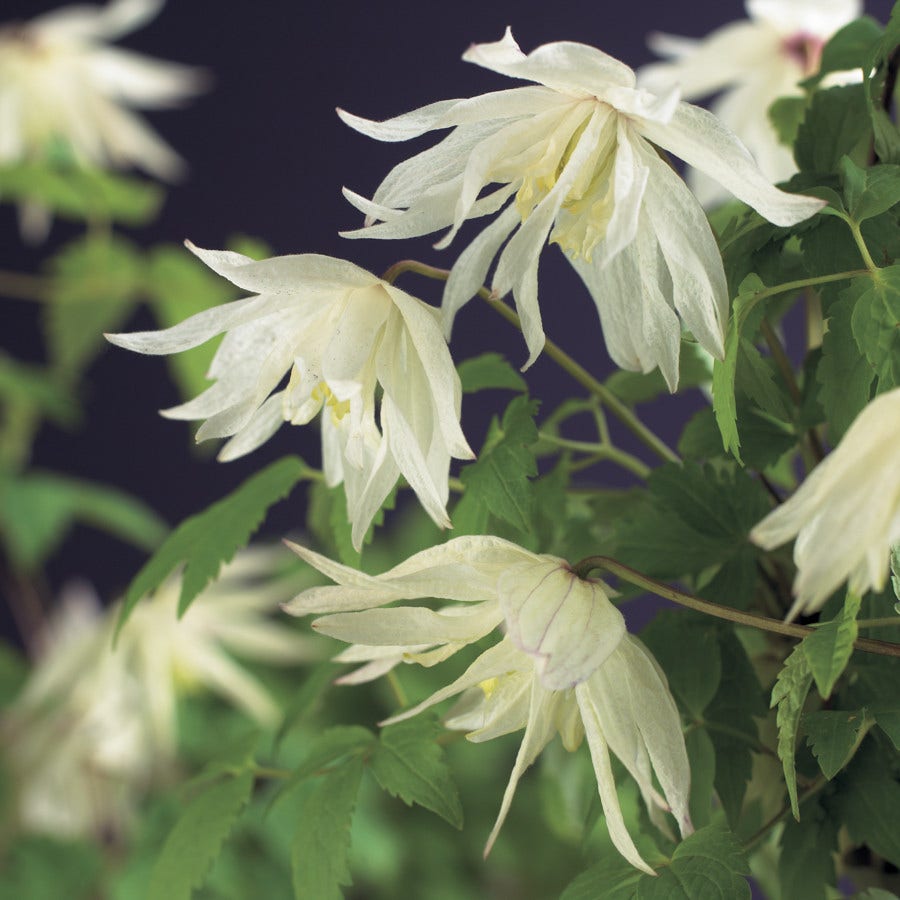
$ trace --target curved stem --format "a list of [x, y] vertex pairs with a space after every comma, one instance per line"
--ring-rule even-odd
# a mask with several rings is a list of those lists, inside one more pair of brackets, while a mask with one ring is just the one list
[[870, 273], [876, 272], [879, 268], [874, 261], [870, 253], [861, 232], [860, 225], [861, 224], [851, 219], [846, 219], [847, 223], [851, 231], [860, 253], [867, 268]]
[[861, 619], [857, 621], [857, 628], [869, 628], [896, 627], [900, 626], [900, 615], [868, 619]]
[[22, 273], [0, 270], [0, 294], [10, 299], [34, 301], [44, 301], [48, 298], [49, 281], [42, 277]]
[[[742, 845], [744, 852], [749, 852], [766, 837], [770, 830], [791, 814], [791, 806], [787, 805], [768, 821]], [[824, 788], [828, 783], [827, 779], [819, 777], [798, 797], [798, 806], [801, 805]]]
[[405, 709], [409, 704], [407, 696], [395, 671], [391, 669], [387, 674], [387, 679], [398, 705], [401, 709]]
[[589, 454], [592, 463], [607, 460], [620, 465], [633, 473], [642, 479], [648, 478], [652, 470], [640, 460], [625, 451], [608, 444], [601, 444], [572, 440], [540, 432], [539, 437], [542, 441], [561, 448]]
[[[699, 612], [743, 625], [800, 639], [804, 638], [815, 630], [811, 627], [782, 621], [716, 604], [691, 595], [648, 577], [608, 557], [602, 556], [590, 556], [578, 563], [572, 570], [580, 577], [585, 578], [595, 569], [603, 569], [658, 596]], [[861, 638], [854, 641], [853, 648], [876, 654], [900, 658], [900, 644]]]

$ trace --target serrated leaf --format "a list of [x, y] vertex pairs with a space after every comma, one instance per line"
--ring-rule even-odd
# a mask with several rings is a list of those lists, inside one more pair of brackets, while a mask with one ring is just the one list
[[779, 142], [788, 148], [792, 148], [796, 140], [799, 128], [804, 118], [808, 101], [805, 97], [780, 97], [768, 108], [768, 118], [778, 136]]
[[863, 68], [863, 79], [865, 98], [872, 125], [874, 136], [874, 148], [877, 159], [886, 163], [900, 163], [900, 134], [885, 107], [890, 107], [892, 97], [886, 97], [888, 72], [891, 65], [891, 59], [900, 40], [900, 11], [895, 4], [881, 40], [877, 43]]
[[44, 308], [44, 325], [51, 358], [55, 367], [66, 376], [75, 378], [106, 345], [103, 333], [117, 330], [132, 311], [142, 287], [143, 263], [135, 246], [119, 236], [88, 237], [68, 245], [49, 262], [51, 277], [47, 303]]
[[338, 725], [327, 729], [313, 738], [308, 745], [303, 760], [292, 773], [290, 783], [294, 784], [316, 774], [322, 769], [349, 755], [358, 755], [375, 743], [376, 737], [368, 728], [356, 725]]
[[722, 663], [716, 628], [705, 621], [698, 621], [680, 610], [659, 612], [648, 627], [641, 632], [641, 638], [650, 650], [665, 673], [673, 694], [694, 719], [699, 719], [719, 688], [722, 671]]
[[900, 166], [884, 164], [871, 167], [867, 170], [859, 167], [848, 157], [844, 157], [840, 162], [846, 209], [851, 218], [858, 223], [887, 211], [900, 202]]
[[434, 720], [417, 718], [384, 728], [370, 758], [370, 769], [382, 788], [394, 796], [399, 796], [407, 805], [417, 804], [434, 812], [456, 828], [461, 829], [463, 824], [463, 814], [458, 791], [447, 764], [443, 749], [434, 739], [442, 730]]
[[538, 432], [534, 420], [539, 403], [521, 395], [511, 402], [504, 413], [501, 421], [493, 420], [485, 445], [476, 461], [462, 468], [460, 476], [468, 491], [492, 514], [522, 531], [529, 531], [533, 504], [533, 487], [530, 479], [537, 475], [537, 467], [531, 447], [538, 439]]
[[295, 693], [285, 708], [283, 719], [274, 740], [276, 747], [280, 745], [286, 735], [294, 728], [305, 722], [318, 706], [340, 670], [338, 665], [329, 661], [318, 665], [309, 672], [302, 685]]
[[829, 436], [833, 445], [837, 443], [869, 400], [874, 373], [871, 366], [861, 352], [851, 328], [852, 302], [851, 298], [844, 298], [829, 307], [826, 331], [823, 338], [822, 355], [816, 374], [820, 387], [818, 395], [829, 423]]
[[458, 371], [464, 393], [473, 393], [487, 389], [506, 389], [521, 392], [527, 392], [527, 384], [521, 376], [500, 353], [488, 352], [461, 362], [458, 366]]
[[864, 68], [870, 56], [883, 34], [883, 27], [871, 17], [864, 16], [849, 23], [836, 32], [824, 46], [817, 72], [801, 84], [807, 88], [817, 86], [825, 76], [831, 73]]
[[750, 872], [744, 852], [733, 834], [727, 829], [720, 826], [708, 826], [692, 834], [676, 847], [670, 865], [659, 870], [656, 878], [644, 874], [637, 883], [636, 900], [747, 900], [751, 897], [751, 889], [746, 877]]
[[778, 730], [777, 751], [782, 763], [794, 818], [800, 820], [795, 763], [796, 755], [796, 741], [801, 714], [813, 680], [808, 658], [799, 644], [788, 657], [778, 676], [772, 692], [771, 707], [777, 706], [776, 718]]
[[800, 170], [818, 173], [829, 173], [837, 171], [839, 160], [846, 155], [851, 156], [870, 141], [871, 127], [866, 108], [864, 88], [859, 83], [819, 90], [813, 94], [803, 120], [798, 129], [794, 152], [795, 159]]
[[828, 699], [835, 684], [845, 668], [853, 651], [853, 645], [858, 633], [856, 619], [860, 606], [860, 598], [848, 592], [841, 612], [830, 621], [820, 625], [802, 641], [799, 647], [806, 656], [810, 671], [815, 681], [818, 690], [823, 699]]
[[362, 758], [353, 758], [317, 781], [313, 788], [305, 795], [298, 819], [298, 827], [292, 842], [291, 855], [294, 895], [299, 900], [343, 900], [342, 887], [353, 884], [347, 861], [350, 844], [350, 826], [364, 767]]
[[753, 759], [751, 749], [759, 740], [758, 731], [754, 718], [764, 716], [768, 709], [766, 699], [749, 658], [743, 646], [732, 630], [724, 628], [720, 633], [720, 654], [728, 663], [723, 667], [718, 691], [704, 712], [704, 720], [716, 753], [715, 788], [729, 823], [735, 828], [739, 820], [744, 796], [752, 774]]
[[874, 741], [867, 740], [845, 770], [837, 779], [838, 791], [828, 802], [833, 814], [838, 816], [856, 842], [867, 844], [872, 850], [896, 866], [900, 866], [900, 785], [887, 760]]
[[713, 407], [725, 451], [731, 453], [741, 463], [740, 442], [737, 425], [737, 413], [735, 393], [735, 383], [740, 345], [741, 331], [748, 316], [757, 302], [757, 295], [766, 288], [757, 274], [750, 274], [744, 278], [739, 287], [737, 296], [734, 301], [725, 341], [725, 356], [723, 360], [716, 360], [714, 364], [712, 383]]
[[580, 874], [568, 885], [560, 896], [559, 900], [631, 900], [635, 895], [637, 883], [646, 876], [616, 854], [612, 854]]
[[184, 564], [178, 614], [182, 616], [197, 595], [214, 579], [223, 563], [229, 561], [239, 549], [243, 547], [261, 523], [270, 506], [284, 498], [307, 473], [307, 465], [297, 457], [284, 457], [249, 478], [231, 494], [181, 523], [137, 574], [127, 589], [116, 629], [117, 635], [140, 598], [154, 592], [177, 566]]
[[835, 878], [834, 854], [837, 848], [838, 824], [823, 809], [819, 804], [810, 803], [804, 806], [804, 815], [800, 823], [788, 818], [780, 839], [781, 852], [779, 857], [778, 872], [782, 890], [782, 896], [791, 900], [825, 900], [828, 896], [826, 886], [834, 886]]
[[851, 320], [853, 334], [861, 350], [874, 368], [879, 379], [878, 392], [900, 385], [900, 265], [878, 270], [869, 277], [855, 278], [841, 296], [853, 305]]
[[168, 527], [155, 512], [138, 499], [114, 488], [56, 474], [33, 471], [28, 474], [0, 481], [0, 520], [8, 552], [19, 566], [27, 570], [35, 569], [53, 552], [76, 521], [98, 528], [147, 551], [154, 549], [165, 536]]
[[194, 798], [181, 815], [167, 839], [153, 869], [147, 896], [148, 900], [189, 900], [194, 889], [201, 885], [242, 810], [248, 803], [255, 779], [250, 771], [236, 777], [224, 779]]
[[854, 747], [862, 736], [874, 723], [865, 710], [849, 711], [822, 710], [803, 716], [803, 725], [809, 745], [825, 777], [830, 780], [848, 763]]

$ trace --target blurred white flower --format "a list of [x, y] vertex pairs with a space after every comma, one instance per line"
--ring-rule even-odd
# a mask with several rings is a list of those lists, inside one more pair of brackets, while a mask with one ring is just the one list
[[787, 619], [817, 611], [845, 579], [850, 591], [860, 596], [869, 590], [882, 591], [888, 577], [891, 547], [900, 541], [900, 387], [879, 395], [861, 411], [834, 451], [813, 470], [794, 495], [764, 518], [750, 533], [751, 540], [765, 549], [775, 548], [795, 537], [794, 558], [798, 570], [794, 585], [795, 600]]
[[454, 316], [486, 280], [493, 258], [500, 253], [491, 285], [497, 296], [513, 293], [529, 351], [527, 366], [539, 355], [545, 341], [538, 301], [538, 257], [548, 239], [560, 245], [585, 283], [597, 307], [609, 353], [621, 368], [647, 372], [658, 366], [673, 391], [677, 383], [682, 321], [709, 352], [721, 358], [728, 310], [727, 288], [720, 255], [703, 211], [679, 177], [657, 153], [655, 144], [705, 171], [771, 221], [785, 226], [811, 216], [823, 202], [780, 192], [765, 179], [739, 141], [710, 113], [679, 101], [677, 90], [658, 96], [636, 88], [633, 70], [598, 50], [575, 42], [550, 43], [524, 55], [508, 30], [500, 42], [472, 46], [462, 58], [504, 75], [538, 83], [460, 100], [441, 101], [379, 124], [339, 111], [342, 119], [356, 130], [382, 141], [403, 141], [436, 129], [453, 128], [444, 141], [393, 168], [370, 201], [346, 190], [347, 199], [367, 215], [366, 228], [344, 233], [345, 237], [408, 238], [451, 226], [437, 247], [447, 246], [467, 219], [500, 213], [460, 255], [445, 288], [443, 310], [448, 332]]
[[[558, 731], [567, 750], [574, 751], [586, 735], [611, 840], [624, 857], [640, 869], [652, 873], [628, 834], [617, 797], [608, 751], [618, 757], [638, 783], [653, 820], [665, 829], [664, 810], [673, 813], [683, 837], [692, 830], [688, 810], [690, 772], [678, 713], [661, 670], [640, 642], [626, 633], [623, 615], [612, 605], [602, 582], [579, 579], [562, 558], [532, 553], [491, 535], [458, 538], [424, 551], [379, 576], [367, 576], [297, 545], [290, 545], [298, 555], [339, 584], [308, 589], [284, 607], [290, 614], [329, 613], [313, 622], [315, 630], [353, 644], [336, 658], [367, 665], [341, 680], [350, 684], [373, 679], [402, 661], [432, 666], [502, 625], [507, 636], [479, 656], [458, 679], [423, 702], [382, 724], [400, 721], [450, 697], [464, 694], [445, 722], [448, 728], [467, 730], [469, 739], [477, 743], [525, 728], [525, 734], [485, 852], [489, 851], [506, 817], [520, 778]], [[386, 603], [427, 597], [453, 601], [457, 604], [435, 611], [422, 607], [377, 608]], [[663, 793], [654, 788], [654, 773]]]
[[[861, 0], [745, 0], [748, 19], [727, 24], [700, 40], [654, 33], [648, 42], [656, 53], [672, 61], [645, 66], [637, 72], [639, 84], [653, 91], [665, 91], [677, 84], [686, 100], [692, 100], [723, 92], [710, 108], [747, 145], [763, 173], [774, 182], [784, 181], [797, 171], [791, 150], [780, 142], [767, 111], [778, 98], [803, 95], [797, 83], [818, 71], [823, 46], [833, 34], [862, 13]], [[727, 191], [700, 170], [692, 169], [687, 180], [704, 206], [713, 206], [729, 198]], [[829, 75], [825, 85], [861, 80], [861, 72]]]
[[[175, 106], [199, 92], [207, 79], [198, 69], [152, 59], [128, 50], [110, 47], [106, 44], [135, 30], [157, 15], [164, 0], [111, 0], [104, 8], [84, 5], [64, 7], [23, 23], [13, 22], [0, 27], [0, 166], [46, 156], [54, 142], [61, 142], [79, 163], [103, 168], [136, 166], [160, 178], [171, 181], [183, 171], [183, 161], [131, 108], [157, 109]], [[21, 231], [31, 241], [45, 238], [51, 219], [48, 209], [35, 202], [20, 206]]]
[[[250, 452], [269, 438], [284, 421], [304, 425], [324, 409], [321, 419], [324, 474], [329, 486], [344, 483], [354, 546], [359, 550], [371, 522], [402, 473], [431, 518], [441, 527], [451, 526], [446, 512], [450, 458], [473, 458], [460, 427], [461, 389], [458, 375], [439, 327], [437, 310], [347, 261], [312, 254], [278, 257], [258, 262], [235, 253], [203, 250], [187, 245], [216, 272], [255, 296], [204, 311], [168, 330], [107, 336], [114, 344], [147, 354], [170, 354], [194, 347], [222, 332], [227, 332], [208, 373], [216, 382], [199, 397], [162, 414], [175, 419], [205, 419], [196, 439], [231, 436], [218, 458], [229, 461]], [[287, 371], [291, 375], [287, 387], [272, 393]], [[376, 389], [383, 390], [376, 424]]]
[[26, 830], [48, 833], [65, 838], [84, 837], [111, 840], [125, 833], [145, 792], [173, 767], [177, 752], [176, 703], [179, 692], [199, 686], [214, 690], [265, 727], [278, 725], [280, 708], [258, 679], [235, 662], [230, 653], [267, 664], [296, 665], [321, 656], [321, 642], [271, 621], [266, 615], [298, 588], [297, 578], [270, 579], [281, 553], [250, 549], [223, 570], [222, 577], [201, 594], [180, 621], [176, 615], [180, 583], [174, 578], [136, 607], [113, 650], [113, 634], [119, 609], [103, 610], [89, 587], [65, 596], [42, 641], [40, 657], [19, 697], [3, 717], [0, 739], [14, 778], [19, 819]]

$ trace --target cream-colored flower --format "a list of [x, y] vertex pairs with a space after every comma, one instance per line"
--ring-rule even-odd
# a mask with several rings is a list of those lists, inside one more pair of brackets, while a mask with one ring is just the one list
[[20, 696], [4, 715], [0, 734], [5, 755], [15, 777], [18, 814], [24, 828], [68, 838], [119, 836], [128, 830], [142, 797], [155, 781], [171, 769], [177, 753], [176, 704], [179, 694], [202, 687], [216, 692], [266, 728], [277, 726], [281, 713], [276, 701], [258, 679], [235, 661], [233, 655], [272, 665], [295, 665], [321, 657], [320, 641], [278, 624], [266, 615], [298, 588], [297, 578], [270, 578], [277, 563], [276, 552], [256, 549], [242, 552], [215, 583], [201, 593], [181, 619], [176, 618], [180, 579], [167, 580], [154, 597], [138, 604], [113, 647], [118, 607], [103, 611], [93, 592], [84, 589], [66, 599], [43, 640], [41, 655]]
[[[205, 419], [196, 438], [232, 437], [218, 457], [226, 461], [248, 453], [268, 439], [283, 422], [306, 424], [321, 411], [324, 473], [329, 486], [344, 483], [354, 546], [359, 550], [369, 526], [401, 474], [405, 478], [432, 519], [441, 527], [451, 526], [446, 512], [450, 459], [474, 457], [460, 429], [461, 391], [459, 379], [439, 327], [437, 310], [349, 262], [312, 254], [278, 257], [258, 262], [235, 253], [203, 250], [188, 246], [213, 270], [255, 296], [204, 311], [168, 330], [107, 336], [113, 343], [142, 353], [170, 354], [194, 347], [226, 331], [208, 374], [215, 383], [197, 398], [162, 414], [175, 419]], [[275, 391], [287, 371], [291, 379], [285, 388]], [[376, 423], [376, 388], [383, 390]]]
[[[336, 658], [366, 665], [342, 680], [347, 684], [370, 680], [403, 661], [432, 666], [501, 626], [506, 633], [502, 640], [480, 655], [458, 679], [418, 705], [383, 724], [400, 721], [455, 695], [464, 695], [446, 720], [447, 727], [467, 731], [469, 740], [480, 742], [525, 728], [525, 733], [486, 851], [490, 849], [504, 821], [521, 776], [558, 732], [567, 750], [574, 751], [586, 735], [612, 842], [629, 862], [648, 873], [653, 871], [639, 854], [627, 830], [616, 793], [609, 751], [618, 757], [638, 783], [653, 820], [665, 828], [664, 811], [672, 812], [683, 836], [692, 830], [688, 810], [690, 774], [679, 716], [663, 675], [643, 644], [626, 633], [622, 615], [610, 602], [602, 582], [580, 579], [562, 558], [534, 554], [491, 535], [458, 538], [424, 551], [379, 576], [367, 576], [295, 544], [291, 549], [338, 584], [308, 589], [284, 607], [290, 614], [328, 613], [312, 623], [317, 631], [353, 644]], [[434, 611], [420, 606], [381, 608], [386, 603], [427, 597], [454, 603]], [[663, 793], [654, 788], [654, 773]]]
[[368, 216], [366, 228], [345, 233], [346, 237], [405, 238], [450, 228], [437, 247], [447, 246], [466, 220], [500, 213], [460, 255], [445, 288], [443, 310], [448, 331], [456, 312], [485, 282], [494, 257], [498, 258], [491, 285], [497, 295], [513, 294], [522, 322], [531, 364], [543, 348], [544, 336], [538, 300], [538, 260], [547, 239], [560, 245], [587, 286], [599, 313], [609, 354], [621, 368], [647, 372], [658, 366], [673, 391], [677, 383], [682, 322], [711, 354], [721, 358], [728, 311], [727, 285], [715, 240], [700, 205], [653, 145], [661, 147], [704, 171], [773, 222], [786, 226], [811, 216], [823, 202], [778, 191], [763, 177], [740, 142], [710, 113], [679, 101], [677, 90], [658, 96], [636, 88], [633, 70], [594, 48], [568, 41], [544, 45], [525, 56], [508, 31], [500, 42], [472, 46], [463, 58], [500, 74], [537, 83], [461, 100], [444, 100], [378, 124], [340, 111], [346, 124], [380, 141], [403, 141], [437, 129], [453, 128], [442, 142], [393, 168], [370, 201], [346, 190], [346, 197]]
[[[837, 30], [863, 13], [861, 0], [745, 0], [748, 19], [724, 25], [699, 41], [665, 34], [651, 35], [650, 48], [671, 61], [649, 65], [637, 71], [639, 84], [652, 91], [667, 90], [677, 83], [685, 99], [693, 100], [722, 92], [720, 97], [709, 107], [743, 141], [766, 176], [777, 183], [790, 177], [797, 169], [791, 150], [780, 142], [767, 111], [778, 98], [803, 94], [797, 83], [818, 71], [823, 46]], [[704, 206], [713, 206], [729, 198], [727, 191], [697, 168], [690, 171], [688, 181]], [[861, 72], [830, 75], [826, 84], [844, 83], [861, 78]]]
[[[199, 70], [158, 60], [106, 45], [142, 26], [159, 12], [164, 0], [112, 0], [104, 8], [81, 5], [60, 8], [23, 23], [11, 23], [0, 27], [0, 166], [45, 156], [53, 142], [62, 142], [80, 163], [103, 168], [136, 166], [160, 178], [171, 181], [184, 169], [180, 158], [131, 108], [159, 109], [177, 105], [200, 91], [206, 78]], [[45, 236], [50, 223], [50, 213], [41, 205], [25, 204], [20, 211], [23, 234], [36, 241]]]
[[795, 538], [794, 557], [798, 572], [794, 584], [795, 600], [787, 619], [818, 610], [845, 579], [850, 591], [860, 596], [869, 590], [882, 591], [888, 577], [891, 547], [900, 540], [900, 387], [878, 396], [861, 411], [834, 451], [816, 467], [792, 497], [765, 517], [750, 533], [751, 540], [768, 550]]

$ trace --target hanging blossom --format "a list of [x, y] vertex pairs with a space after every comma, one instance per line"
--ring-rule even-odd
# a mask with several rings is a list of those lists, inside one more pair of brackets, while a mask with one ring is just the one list
[[850, 591], [860, 596], [869, 590], [882, 591], [888, 577], [891, 546], [900, 542], [900, 388], [879, 395], [861, 411], [834, 451], [815, 468], [796, 493], [757, 524], [749, 534], [753, 542], [766, 549], [777, 547], [796, 537], [793, 556], [798, 570], [794, 585], [795, 600], [787, 619], [818, 610], [845, 579]]
[[[481, 742], [525, 728], [525, 733], [485, 853], [490, 850], [505, 819], [521, 776], [558, 732], [567, 750], [574, 751], [586, 736], [610, 835], [615, 846], [633, 866], [654, 874], [635, 847], [624, 822], [610, 762], [610, 749], [637, 781], [653, 821], [668, 831], [664, 811], [673, 814], [683, 837], [692, 831], [688, 810], [690, 772], [678, 713], [661, 670], [639, 640], [627, 634], [623, 617], [608, 599], [608, 589], [602, 582], [580, 579], [562, 558], [534, 554], [493, 536], [461, 537], [419, 553], [380, 576], [368, 576], [298, 545], [288, 544], [303, 559], [338, 584], [306, 590], [284, 607], [291, 614], [328, 613], [312, 623], [316, 631], [352, 643], [336, 660], [364, 664], [341, 681], [355, 684], [376, 678], [402, 662], [433, 666], [501, 626], [506, 636], [485, 652], [455, 681], [415, 707], [381, 724], [402, 721], [452, 696], [462, 696], [445, 721], [447, 728], [465, 730], [470, 741]], [[452, 602], [437, 611], [418, 606], [381, 607], [386, 603], [427, 597]]]
[[181, 619], [176, 616], [181, 581], [174, 577], [163, 584], [152, 599], [141, 600], [113, 646], [118, 607], [103, 610], [93, 591], [86, 586], [68, 591], [42, 637], [38, 661], [19, 697], [3, 716], [0, 743], [15, 776], [18, 816], [25, 829], [67, 838], [120, 836], [127, 832], [142, 798], [153, 784], [171, 770], [177, 751], [176, 705], [179, 695], [202, 688], [214, 691], [265, 728], [275, 728], [281, 719], [280, 707], [260, 681], [235, 660], [235, 656], [274, 665], [296, 665], [321, 657], [321, 641], [276, 623], [268, 614], [299, 587], [297, 577], [271, 579], [278, 557], [270, 550], [255, 549], [243, 552], [224, 569], [220, 579], [201, 593]]
[[[776, 182], [785, 180], [798, 171], [790, 148], [782, 144], [768, 114], [771, 106], [778, 98], [803, 96], [797, 83], [819, 71], [823, 46], [836, 31], [863, 13], [860, 0], [745, 0], [748, 19], [730, 23], [697, 40], [664, 34], [653, 34], [649, 41], [652, 50], [669, 61], [645, 66], [637, 72], [639, 84], [650, 90], [665, 90], [677, 83], [686, 99], [693, 100], [722, 92], [720, 97], [709, 108], [746, 144], [765, 176]], [[728, 192], [698, 169], [692, 169], [687, 180], [704, 206], [713, 206], [729, 198]], [[826, 77], [825, 86], [861, 80], [861, 72], [832, 73]]]
[[[187, 244], [211, 269], [255, 296], [206, 310], [165, 331], [107, 335], [114, 344], [146, 354], [171, 354], [194, 347], [226, 331], [208, 374], [215, 383], [196, 399], [162, 413], [173, 419], [205, 419], [196, 439], [230, 437], [218, 458], [225, 461], [247, 454], [268, 439], [284, 421], [302, 426], [321, 412], [324, 478], [330, 487], [344, 482], [354, 547], [360, 550], [365, 534], [401, 474], [439, 527], [451, 526], [446, 510], [450, 458], [469, 459], [474, 456], [460, 429], [461, 384], [439, 325], [437, 310], [347, 261], [312, 254], [278, 257], [259, 262], [232, 252], [202, 250]], [[376, 423], [376, 388], [383, 389]], [[291, 379], [284, 389], [275, 390], [288, 371]]]
[[140, 54], [105, 45], [141, 27], [162, 9], [163, 0], [113, 0], [104, 7], [80, 6], [64, 7], [24, 23], [11, 23], [0, 28], [0, 163], [12, 163], [44, 154], [53, 140], [62, 140], [80, 161], [100, 167], [136, 165], [161, 178], [170, 179], [178, 175], [183, 165], [178, 155], [138, 118], [128, 107], [163, 108], [175, 105], [199, 91], [205, 79], [199, 70], [148, 58]]
[[348, 190], [344, 195], [367, 216], [365, 228], [344, 233], [344, 237], [407, 238], [450, 227], [437, 247], [448, 246], [465, 220], [498, 214], [459, 256], [444, 290], [443, 311], [447, 333], [459, 308], [478, 291], [499, 253], [490, 287], [498, 297], [513, 292], [529, 352], [526, 368], [540, 353], [545, 340], [538, 301], [538, 257], [547, 240], [559, 244], [584, 282], [597, 306], [609, 354], [621, 368], [647, 372], [659, 366], [671, 390], [677, 387], [681, 321], [708, 351], [721, 359], [728, 308], [726, 280], [716, 242], [700, 205], [653, 145], [659, 146], [704, 171], [775, 224], [791, 225], [820, 210], [823, 201], [779, 192], [764, 178], [739, 140], [710, 113], [679, 101], [677, 88], [659, 96], [636, 88], [634, 71], [598, 50], [578, 43], [550, 43], [524, 55], [508, 30], [500, 42], [474, 45], [462, 57], [497, 73], [538, 83], [460, 100], [441, 101], [379, 124], [338, 110], [342, 119], [356, 130], [382, 141], [403, 141], [436, 129], [453, 128], [442, 142], [393, 168], [369, 201]]

